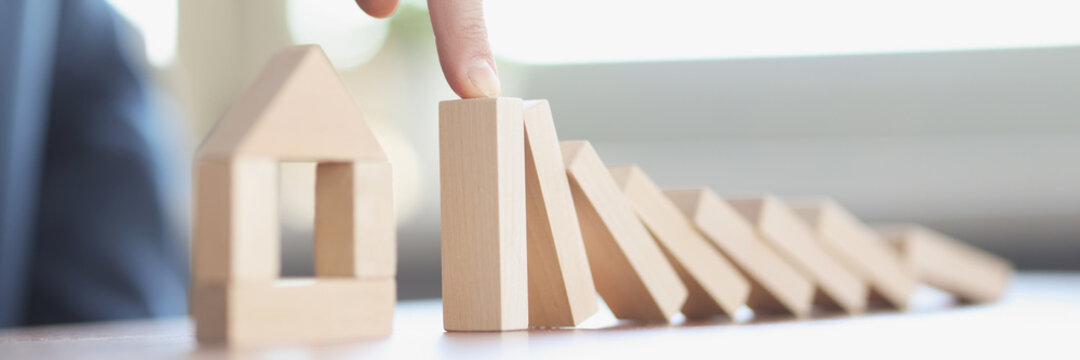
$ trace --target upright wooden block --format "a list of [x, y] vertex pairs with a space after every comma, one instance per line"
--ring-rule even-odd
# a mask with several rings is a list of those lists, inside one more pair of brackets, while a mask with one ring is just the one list
[[546, 100], [524, 102], [525, 150], [525, 168], [528, 263], [529, 325], [536, 327], [576, 326], [596, 312], [598, 307], [595, 289], [571, 193], [550, 107]]
[[743, 217], [756, 227], [761, 238], [807, 278], [813, 281], [820, 291], [819, 299], [827, 304], [834, 304], [850, 313], [859, 313], [865, 310], [868, 297], [868, 286], [822, 249], [814, 234], [792, 209], [772, 195], [756, 198], [728, 199], [728, 203], [734, 207]]
[[745, 304], [751, 287], [734, 266], [700, 235], [679, 209], [639, 167], [632, 165], [609, 167], [611, 175], [631, 204], [636, 214], [653, 236], [688, 289], [688, 297], [681, 311], [689, 318], [705, 318], [721, 314], [733, 316], [738, 308]]
[[753, 226], [738, 214], [736, 210], [707, 188], [693, 189], [668, 190], [664, 192], [699, 231], [730, 259], [751, 282], [752, 288], [747, 305], [756, 312], [787, 311], [798, 317], [808, 316], [811, 309], [815, 289], [813, 283], [762, 241]]
[[919, 280], [929, 285], [954, 294], [964, 301], [977, 302], [990, 302], [999, 300], [1006, 293], [1013, 271], [1013, 266], [1005, 259], [924, 227], [912, 224], [876, 225], [875, 230], [899, 249], [903, 263], [914, 272]]
[[192, 256], [192, 282], [198, 284], [214, 284], [221, 285], [236, 282], [271, 283], [280, 276], [280, 251], [277, 203], [271, 195], [277, 193], [277, 163], [267, 160], [240, 160], [218, 159], [197, 162], [194, 169], [194, 209]]
[[852, 272], [871, 285], [871, 289], [890, 304], [899, 309], [906, 309], [909, 301], [917, 285], [913, 274], [902, 266], [895, 249], [891, 248], [879, 235], [834, 201], [827, 199], [804, 199], [792, 199], [787, 202], [815, 233], [823, 248]]
[[525, 186], [523, 105], [521, 99], [505, 98], [485, 98], [447, 101], [441, 102], [439, 108], [441, 199], [443, 316], [445, 329], [452, 331], [489, 331], [522, 329], [528, 326], [528, 302]]
[[396, 273], [396, 225], [394, 219], [392, 183], [392, 170], [389, 163], [355, 163], [351, 162], [335, 163], [318, 163], [316, 170], [316, 209], [314, 239], [315, 272], [318, 277], [392, 278]]
[[597, 290], [617, 318], [644, 321], [668, 321], [681, 309], [687, 298], [688, 292], [670, 263], [665, 258], [660, 248], [636, 216], [628, 199], [623, 195], [596, 152], [587, 141], [564, 141], [560, 143], [564, 161], [570, 180], [570, 185], [590, 264]]
[[[321, 342], [389, 334], [394, 307], [395, 239], [390, 165], [383, 150], [332, 65], [318, 46], [295, 46], [277, 53], [206, 138], [195, 155], [193, 252], [190, 312], [194, 319], [198, 341], [231, 344]], [[316, 183], [316, 275], [327, 279], [279, 280], [280, 244], [277, 205], [277, 165], [278, 161], [310, 161], [319, 163]]]

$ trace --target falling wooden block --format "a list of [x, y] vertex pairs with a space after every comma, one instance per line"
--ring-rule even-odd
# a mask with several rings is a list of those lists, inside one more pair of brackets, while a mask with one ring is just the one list
[[279, 281], [271, 285], [261, 284], [205, 285], [196, 287], [192, 293], [191, 304], [193, 315], [200, 320], [196, 322], [198, 340], [207, 343], [226, 343], [234, 345], [248, 345], [345, 341], [390, 333], [395, 299], [395, 283], [393, 279], [371, 280], [341, 279], [299, 279]]
[[439, 137], [440, 151], [442, 284], [444, 329], [451, 331], [491, 331], [521, 329], [528, 327], [528, 278], [527, 265], [524, 130], [522, 100], [510, 98], [484, 98], [446, 101], [439, 104]]
[[525, 173], [528, 261], [529, 325], [535, 327], [576, 326], [598, 310], [596, 292], [573, 201], [550, 107], [546, 100], [524, 102], [525, 150]]
[[819, 302], [837, 306], [850, 313], [859, 313], [865, 310], [868, 297], [868, 286], [837, 261], [822, 248], [814, 234], [797, 214], [784, 203], [772, 196], [756, 198], [728, 199], [728, 203], [734, 207], [744, 218], [754, 225], [763, 240], [817, 286], [820, 291]]
[[707, 188], [692, 189], [668, 190], [664, 192], [697, 229], [731, 260], [742, 272], [751, 283], [752, 287], [747, 305], [756, 312], [761, 313], [782, 310], [799, 317], [806, 317], [811, 309], [815, 289], [813, 283], [787, 262], [760, 239], [754, 227], [743, 218], [727, 203]]
[[670, 263], [665, 258], [659, 246], [634, 214], [632, 205], [623, 194], [596, 152], [587, 141], [562, 141], [560, 144], [569, 179], [574, 202], [597, 291], [617, 318], [644, 321], [666, 322], [681, 309], [687, 298], [688, 292]]
[[733, 316], [738, 308], [745, 304], [751, 287], [734, 266], [700, 235], [679, 209], [638, 166], [609, 166], [611, 175], [631, 204], [636, 214], [653, 236], [688, 289], [688, 297], [681, 311], [690, 319], [705, 318], [721, 314]]
[[965, 301], [974, 302], [990, 302], [999, 300], [1007, 290], [1014, 268], [1008, 260], [921, 226], [911, 224], [875, 225], [875, 230], [898, 248], [903, 263], [914, 272], [919, 280], [929, 285], [951, 293]]
[[[316, 46], [295, 46], [276, 54], [205, 140], [195, 155], [191, 305], [198, 341], [239, 345], [269, 342], [324, 342], [390, 333], [395, 297], [396, 249], [390, 163], [343, 83], [321, 49]], [[281, 161], [305, 161], [318, 162], [315, 230], [317, 279], [279, 281], [281, 251], [277, 207], [277, 163]]]
[[902, 266], [896, 251], [887, 244], [879, 235], [834, 201], [827, 199], [790, 199], [786, 201], [809, 226], [824, 249], [870, 286], [872, 291], [897, 309], [906, 309], [917, 284], [913, 274]]

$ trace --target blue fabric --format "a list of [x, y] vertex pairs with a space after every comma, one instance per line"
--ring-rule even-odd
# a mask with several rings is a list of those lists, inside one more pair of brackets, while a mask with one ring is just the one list
[[185, 313], [187, 272], [176, 225], [170, 222], [161, 160], [161, 143], [155, 140], [161, 119], [154, 115], [147, 87], [121, 46], [119, 18], [103, 0], [0, 0], [0, 177], [0, 327], [177, 315]]

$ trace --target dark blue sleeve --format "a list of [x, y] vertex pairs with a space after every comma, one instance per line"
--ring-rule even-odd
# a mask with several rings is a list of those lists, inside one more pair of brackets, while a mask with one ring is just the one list
[[109, 320], [184, 314], [185, 310], [186, 266], [178, 237], [181, 233], [170, 215], [165, 186], [169, 182], [162, 170], [162, 144], [154, 140], [162, 120], [153, 113], [146, 85], [121, 44], [118, 17], [103, 0], [61, 1], [44, 145], [43, 163], [40, 175], [37, 220], [30, 253], [28, 300], [25, 309], [26, 324]]

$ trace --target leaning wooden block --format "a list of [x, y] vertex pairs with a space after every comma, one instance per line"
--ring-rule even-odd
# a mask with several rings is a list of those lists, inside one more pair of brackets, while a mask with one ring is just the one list
[[859, 313], [865, 310], [868, 297], [868, 286], [827, 253], [821, 246], [813, 233], [791, 208], [773, 196], [765, 196], [757, 198], [728, 199], [728, 201], [741, 215], [755, 226], [763, 240], [804, 275], [815, 283], [823, 296], [818, 298], [826, 303], [834, 304], [850, 313]]
[[192, 288], [191, 303], [193, 315], [201, 321], [196, 321], [196, 333], [199, 341], [210, 343], [222, 342], [235, 345], [246, 345], [342, 341], [390, 333], [395, 299], [395, 283], [393, 279], [370, 280], [346, 279], [300, 279], [264, 284], [198, 285]]
[[911, 224], [875, 225], [875, 230], [898, 248], [905, 265], [914, 271], [920, 281], [953, 294], [965, 301], [976, 302], [992, 302], [1000, 299], [1007, 290], [1014, 268], [1008, 260], [921, 226]]
[[631, 204], [623, 195], [596, 152], [587, 141], [562, 141], [561, 145], [564, 161], [570, 180], [570, 185], [590, 264], [597, 290], [617, 318], [644, 321], [668, 321], [681, 309], [687, 298], [687, 290], [657, 244], [635, 215]]
[[529, 325], [536, 327], [576, 326], [597, 311], [598, 307], [595, 288], [575, 209], [550, 107], [546, 100], [524, 102], [525, 150], [525, 173], [528, 262]]
[[441, 207], [443, 316], [445, 329], [453, 331], [487, 331], [521, 329], [528, 327], [528, 304], [524, 145], [524, 133], [522, 101], [510, 97], [441, 101], [439, 108]]
[[757, 231], [728, 204], [712, 191], [706, 188], [699, 189], [669, 190], [664, 192], [699, 231], [730, 259], [751, 282], [752, 288], [747, 305], [756, 312], [768, 312], [778, 310], [785, 310], [798, 317], [808, 316], [811, 309], [815, 289], [813, 283], [768, 246], [759, 239]]
[[823, 248], [855, 274], [871, 285], [872, 290], [894, 307], [905, 310], [917, 284], [913, 274], [902, 266], [897, 253], [881, 237], [834, 201], [827, 199], [804, 199], [791, 199], [787, 202], [815, 233]]
[[316, 210], [314, 236], [315, 276], [322, 277], [387, 278], [396, 275], [396, 224], [394, 220], [392, 182], [392, 170], [389, 163], [372, 163], [329, 162], [318, 164], [316, 168]]
[[689, 290], [688, 297], [681, 311], [689, 318], [704, 318], [722, 314], [733, 316], [738, 308], [745, 304], [750, 292], [749, 284], [718, 250], [700, 235], [672, 201], [665, 196], [663, 192], [638, 166], [609, 166], [609, 170], [641, 221], [651, 233]]

